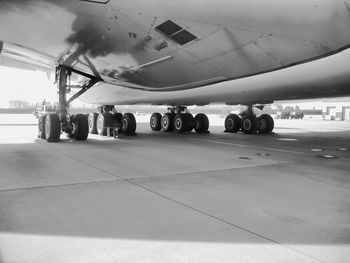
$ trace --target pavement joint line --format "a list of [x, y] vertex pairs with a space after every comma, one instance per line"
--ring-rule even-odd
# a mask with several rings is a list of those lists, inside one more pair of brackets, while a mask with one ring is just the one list
[[177, 200], [165, 195], [151, 189], [147, 187], [132, 181], [132, 179], [124, 179], [124, 181], [128, 182], [133, 185], [163, 198], [167, 200], [189, 209], [206, 216], [235, 228], [240, 229], [241, 231], [249, 233], [263, 239], [275, 244], [283, 247], [298, 253], [313, 259], [314, 260], [321, 263], [325, 263], [325, 262], [308, 254], [304, 252], [289, 246], [273, 239], [262, 235], [247, 228], [240, 226], [229, 221], [225, 219], [211, 214], [207, 212], [201, 210], [189, 205]]
[[117, 178], [121, 180], [111, 180], [114, 181], [123, 181], [160, 197], [174, 203], [206, 216], [231, 226], [240, 230], [251, 234], [261, 238], [270, 242], [286, 248], [313, 259], [314, 260], [321, 263], [325, 263], [324, 262], [314, 257], [296, 249], [288, 246], [273, 239], [266, 237], [244, 227], [242, 227], [222, 218], [216, 216], [203, 211], [191, 206], [160, 193], [153, 190], [135, 182], [130, 179], [126, 179], [107, 170], [87, 162], [79, 159], [66, 153], [61, 153], [71, 157], [75, 160], [83, 163], [100, 170]]
[[41, 189], [45, 189], [56, 188], [73, 186], [84, 185], [96, 184], [110, 182], [116, 182], [120, 180], [114, 179], [110, 180], [105, 180], [86, 182], [80, 182], [63, 184], [51, 185], [46, 185], [29, 187], [15, 188], [4, 189], [0, 190], [0, 193], [12, 192], [17, 191], [34, 190]]
[[129, 180], [141, 180], [154, 178], [167, 177], [167, 178], [194, 174], [204, 173], [208, 173], [221, 172], [234, 170], [245, 169], [263, 167], [273, 166], [283, 164], [291, 164], [295, 162], [289, 161], [279, 161], [273, 163], [256, 165], [246, 166], [234, 167], [230, 168], [206, 170], [196, 171], [189, 171], [181, 173], [169, 174], [164, 174], [156, 175], [141, 177], [129, 177], [124, 179]]

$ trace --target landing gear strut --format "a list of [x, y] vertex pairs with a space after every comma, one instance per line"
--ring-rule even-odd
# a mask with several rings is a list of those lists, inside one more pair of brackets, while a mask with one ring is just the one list
[[150, 126], [153, 131], [158, 131], [162, 130], [165, 132], [170, 132], [174, 131], [178, 133], [183, 133], [190, 132], [194, 129], [198, 133], [207, 133], [209, 128], [209, 121], [206, 115], [201, 113], [196, 115], [195, 117], [188, 111], [187, 107], [183, 106], [176, 106], [174, 107], [169, 107], [167, 112], [163, 116], [159, 113], [153, 113], [150, 120]]
[[[88, 136], [88, 120], [85, 114], [69, 115], [69, 104], [101, 80], [100, 78], [77, 70], [66, 66], [61, 65], [56, 68], [56, 80], [58, 84], [59, 103], [57, 111], [48, 113], [44, 112], [39, 118], [38, 124], [39, 132], [38, 137], [45, 139], [49, 142], [58, 142], [60, 138], [61, 132], [63, 132], [67, 134], [69, 138], [73, 138], [77, 140], [86, 140]], [[67, 95], [71, 92], [70, 79], [72, 73], [78, 74], [88, 79], [86, 83], [80, 87], [80, 91], [78, 92], [67, 100]]]

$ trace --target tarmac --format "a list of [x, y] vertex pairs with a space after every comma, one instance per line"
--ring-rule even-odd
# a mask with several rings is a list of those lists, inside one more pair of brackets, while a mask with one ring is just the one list
[[350, 262], [350, 122], [307, 120], [276, 120], [275, 135], [248, 135], [223, 133], [223, 119], [211, 117], [210, 134], [184, 134], [152, 132], [145, 120], [150, 116], [142, 116], [137, 129], [137, 135], [132, 137], [108, 138], [93, 135], [85, 142], [70, 140], [62, 135], [60, 143], [50, 143], [36, 138], [37, 127], [30, 124], [23, 125], [7, 123], [0, 126], [0, 262], [220, 262]]

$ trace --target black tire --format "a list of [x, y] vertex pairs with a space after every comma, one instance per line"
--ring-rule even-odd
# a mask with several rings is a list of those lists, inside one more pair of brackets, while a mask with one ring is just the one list
[[123, 134], [128, 135], [134, 135], [136, 130], [136, 120], [133, 114], [131, 113], [126, 113], [123, 115], [122, 122], [122, 130]]
[[258, 125], [258, 121], [256, 117], [257, 116], [251, 115], [245, 115], [241, 120], [241, 128], [243, 132], [243, 133], [248, 134], [256, 134], [257, 132]]
[[226, 117], [225, 122], [225, 132], [233, 133], [237, 133], [240, 130], [241, 126], [241, 120], [239, 116], [235, 114], [230, 114]]
[[38, 138], [42, 139], [46, 139], [45, 130], [45, 125], [46, 115], [42, 115], [44, 116], [40, 116], [38, 120]]
[[174, 119], [174, 128], [177, 133], [180, 133], [189, 132], [193, 129], [194, 125], [194, 119], [192, 115], [188, 113], [184, 113], [186, 114], [177, 114]]
[[93, 134], [97, 134], [97, 119], [99, 114], [95, 112], [88, 114], [88, 125], [89, 133]]
[[83, 141], [87, 139], [89, 132], [89, 128], [88, 117], [84, 114], [78, 114], [73, 117], [73, 123], [75, 124], [76, 128], [74, 135], [74, 137], [76, 140]]
[[258, 117], [259, 126], [258, 131], [259, 129], [259, 133], [266, 134], [268, 134], [272, 132], [274, 128], [274, 121], [272, 117], [270, 115], [266, 114], [262, 114], [262, 115]]
[[209, 128], [209, 120], [207, 116], [208, 115], [202, 114], [204, 113], [200, 113], [196, 115], [194, 119], [195, 119], [195, 126], [194, 128], [197, 133], [207, 133]]
[[56, 114], [49, 114], [46, 116], [45, 123], [45, 132], [46, 140], [49, 142], [58, 142], [60, 138], [61, 130], [59, 116]]
[[185, 113], [183, 114], [186, 122], [186, 130], [183, 132], [190, 132], [195, 128], [196, 124], [195, 120], [192, 114], [188, 113]]
[[96, 125], [98, 134], [102, 136], [108, 135], [107, 134], [107, 127], [111, 127], [112, 125], [112, 115], [109, 113], [100, 113], [97, 119]]
[[153, 131], [160, 131], [162, 128], [161, 122], [162, 118], [162, 115], [159, 113], [154, 113], [151, 115], [150, 122], [150, 126]]
[[165, 113], [162, 117], [161, 122], [162, 130], [165, 132], [172, 132], [174, 129], [174, 121], [175, 115], [172, 113]]

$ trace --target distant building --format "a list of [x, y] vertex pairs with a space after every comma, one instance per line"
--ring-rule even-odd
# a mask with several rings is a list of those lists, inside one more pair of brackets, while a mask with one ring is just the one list
[[322, 114], [323, 119], [326, 120], [350, 121], [350, 101], [332, 100], [326, 100], [328, 101], [323, 101]]

